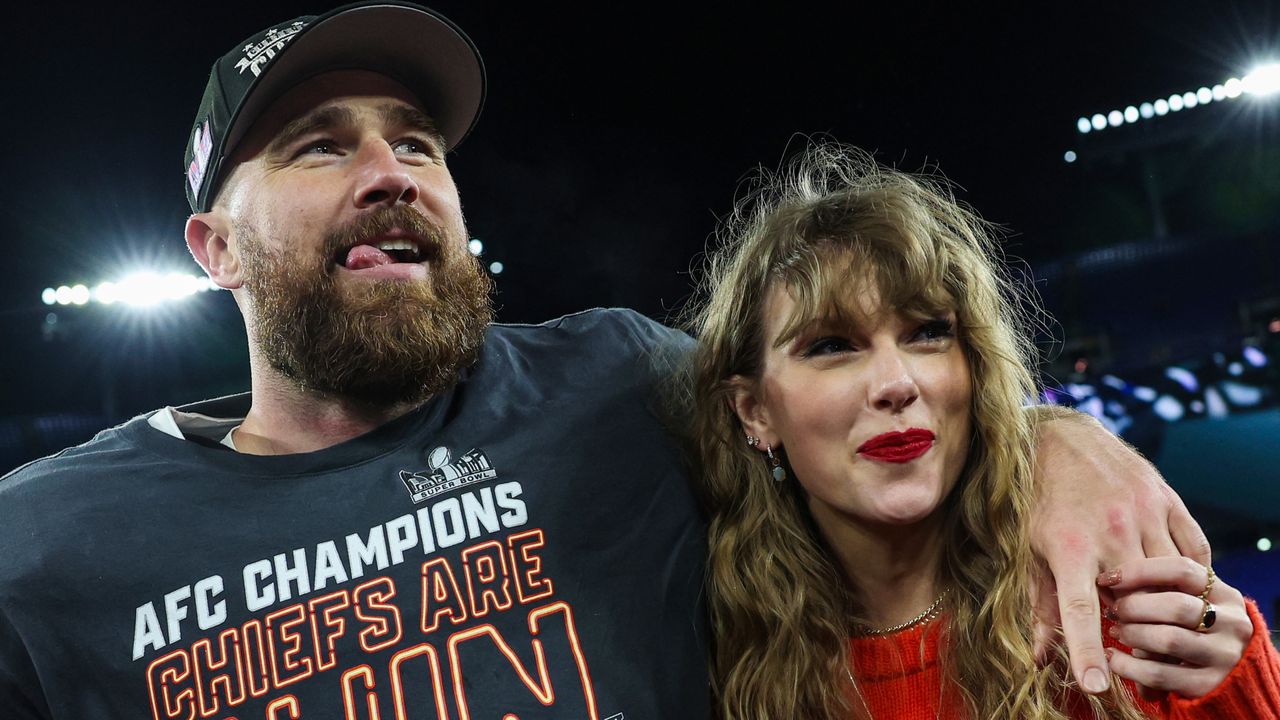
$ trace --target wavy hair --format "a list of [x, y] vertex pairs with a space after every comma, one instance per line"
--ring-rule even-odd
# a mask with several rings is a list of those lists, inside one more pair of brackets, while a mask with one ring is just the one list
[[[1033, 564], [1027, 527], [1034, 495], [1031, 481], [1033, 429], [1021, 406], [1037, 391], [1031, 370], [1036, 355], [1030, 332], [1036, 306], [1007, 274], [993, 227], [957, 201], [945, 181], [884, 169], [862, 150], [818, 141], [775, 173], [762, 170], [719, 231], [698, 296], [687, 311], [686, 324], [700, 342], [686, 387], [693, 405], [688, 430], [700, 463], [697, 474], [710, 519], [707, 590], [716, 642], [711, 668], [718, 716], [727, 720], [842, 719], [863, 715], [849, 655], [849, 637], [863, 616], [857, 597], [809, 515], [803, 490], [794, 482], [774, 483], [758, 452], [749, 447], [730, 403], [736, 376], [759, 379], [765, 347], [763, 307], [772, 288], [786, 287], [797, 307], [784, 326], [783, 339], [812, 320], [843, 313], [859, 288], [871, 282], [886, 306], [910, 315], [952, 310], [971, 374], [973, 443], [959, 481], [944, 505], [941, 585], [950, 589], [942, 666], [960, 701], [972, 718], [1063, 718], [1069, 678], [1062, 652], [1046, 667], [1038, 668], [1033, 652], [1031, 587]], [[1140, 718], [1117, 682], [1110, 696], [1092, 703], [1100, 713]]]

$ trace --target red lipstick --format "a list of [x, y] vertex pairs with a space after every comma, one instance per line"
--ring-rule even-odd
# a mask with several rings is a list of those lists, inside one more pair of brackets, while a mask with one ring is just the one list
[[857, 449], [858, 453], [877, 461], [896, 463], [906, 463], [922, 455], [932, 447], [935, 439], [934, 433], [925, 429], [911, 428], [904, 431], [884, 433], [867, 440]]

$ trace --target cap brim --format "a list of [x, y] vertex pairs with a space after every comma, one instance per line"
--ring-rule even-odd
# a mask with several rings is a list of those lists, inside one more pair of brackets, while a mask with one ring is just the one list
[[477, 122], [485, 94], [485, 74], [480, 55], [471, 40], [448, 20], [417, 6], [390, 4], [346, 5], [318, 18], [290, 42], [284, 52], [264, 70], [231, 121], [223, 146], [225, 154], [233, 151], [255, 121], [272, 102], [298, 84], [318, 74], [334, 70], [359, 69], [381, 73], [399, 82], [417, 97], [434, 120], [449, 149], [457, 147]]

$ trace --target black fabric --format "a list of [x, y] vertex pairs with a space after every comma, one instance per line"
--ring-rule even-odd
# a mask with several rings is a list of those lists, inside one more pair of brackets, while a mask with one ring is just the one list
[[[676, 448], [654, 413], [654, 386], [668, 353], [686, 351], [691, 340], [627, 310], [586, 312], [538, 326], [494, 326], [477, 365], [452, 391], [374, 432], [316, 453], [254, 458], [163, 435], [139, 417], [80, 446], [21, 468], [0, 481], [0, 714], [6, 718], [372, 718], [509, 718], [707, 718], [706, 621], [700, 599], [705, 535]], [[250, 398], [240, 395], [182, 409], [214, 415], [244, 414]]]

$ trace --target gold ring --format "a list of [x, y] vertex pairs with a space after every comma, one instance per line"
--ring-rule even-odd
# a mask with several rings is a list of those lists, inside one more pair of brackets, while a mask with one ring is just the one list
[[1216, 623], [1216, 609], [1214, 605], [1206, 600], [1202, 600], [1204, 604], [1199, 623], [1195, 630], [1202, 633], [1207, 632]]
[[1215, 582], [1216, 575], [1211, 566], [1206, 566], [1207, 576], [1206, 584], [1204, 589], [1198, 597], [1208, 605], [1208, 596]]

